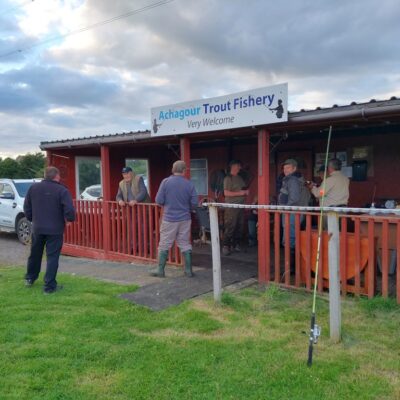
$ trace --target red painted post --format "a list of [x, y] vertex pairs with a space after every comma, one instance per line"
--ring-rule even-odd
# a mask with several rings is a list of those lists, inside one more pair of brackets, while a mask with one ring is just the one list
[[138, 235], [140, 235], [138, 224], [138, 217], [137, 219], [138, 212], [138, 208], [137, 206], [132, 208], [132, 216], [133, 236], [133, 254], [134, 256], [138, 255]]
[[355, 236], [354, 234], [355, 241], [354, 239], [355, 245], [355, 295], [358, 296], [360, 295], [360, 285], [361, 285], [360, 281], [361, 259], [361, 246], [360, 225], [360, 218], [355, 218]]
[[[258, 131], [258, 204], [263, 205], [269, 205], [269, 160], [270, 162], [269, 153], [269, 141], [270, 135], [265, 128]], [[258, 227], [258, 240], [259, 244], [258, 249], [258, 278], [260, 283], [265, 283], [270, 280], [270, 253], [267, 254], [267, 246], [264, 245], [267, 237], [267, 229], [269, 229], [269, 225], [267, 226], [266, 210], [259, 210]], [[275, 268], [279, 268], [279, 266], [275, 266]]]
[[[110, 171], [110, 162], [109, 147], [105, 145], [101, 145], [101, 170], [102, 184], [103, 206], [102, 218], [103, 222], [103, 247], [106, 254], [110, 251], [111, 241], [110, 211], [111, 192]], [[115, 218], [115, 215], [113, 214], [112, 218]]]
[[397, 267], [396, 278], [396, 293], [397, 303], [400, 304], [400, 223], [398, 220], [397, 225], [397, 232], [396, 230], [397, 237], [396, 246], [397, 258], [396, 263]]
[[368, 221], [368, 240], [369, 244], [368, 255], [368, 272], [367, 281], [365, 285], [368, 296], [371, 299], [374, 295], [375, 288], [376, 260], [375, 249], [374, 226], [374, 222], [371, 218]]
[[285, 284], [288, 285], [290, 284], [290, 220], [291, 214], [289, 213], [283, 213], [284, 225], [284, 276]]
[[295, 247], [295, 261], [294, 259], [295, 265], [295, 286], [298, 287], [300, 286], [300, 260], [301, 256], [300, 251], [301, 247], [300, 242], [300, 214], [296, 213], [295, 216], [295, 242], [296, 240]]
[[190, 139], [187, 137], [182, 137], [180, 140], [180, 144], [181, 160], [185, 162], [187, 168], [185, 173], [185, 177], [190, 180]]
[[306, 254], [305, 259], [306, 257], [305, 273], [306, 289], [311, 290], [312, 283], [311, 280], [311, 263], [315, 261], [311, 258], [312, 244], [312, 217], [309, 213], [306, 216]]
[[102, 188], [103, 200], [106, 201], [111, 201], [111, 193], [110, 170], [110, 162], [109, 147], [105, 145], [101, 145], [101, 170], [102, 184]]
[[51, 166], [52, 164], [52, 152], [48, 150], [46, 152], [46, 166]]
[[345, 296], [347, 293], [347, 245], [348, 247], [347, 240], [347, 224], [348, 218], [346, 216], [341, 217], [341, 221], [340, 244], [340, 270], [341, 282], [342, 296]]
[[381, 252], [382, 252], [381, 256], [382, 278], [382, 296], [386, 298], [388, 297], [389, 277], [389, 224], [387, 219], [385, 219], [381, 222], [382, 224], [382, 248]]
[[149, 214], [149, 229], [150, 253], [150, 258], [152, 259], [156, 258], [154, 256], [154, 239], [153, 235], [154, 231], [154, 224], [153, 220], [154, 212], [154, 207], [153, 205], [149, 205], [149, 210], [148, 208]]
[[280, 212], [276, 211], [274, 217], [274, 255], [275, 253], [274, 260], [274, 279], [276, 283], [280, 283], [280, 235], [282, 214]]

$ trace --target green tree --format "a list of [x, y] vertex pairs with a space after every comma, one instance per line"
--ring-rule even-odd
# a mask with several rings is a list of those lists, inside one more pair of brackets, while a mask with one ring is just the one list
[[43, 177], [43, 173], [45, 165], [45, 156], [39, 152], [34, 154], [27, 153], [26, 155], [21, 155], [14, 159], [9, 157], [5, 159], [0, 159], [0, 178], [21, 179], [30, 179], [34, 178]]
[[20, 166], [18, 162], [14, 159], [8, 157], [3, 160], [1, 160], [0, 165], [0, 178], [6, 178], [15, 179], [19, 178], [20, 174]]
[[44, 170], [45, 164], [45, 157], [43, 153], [37, 152], [39, 153], [31, 154], [29, 153], [25, 155], [16, 157], [19, 163], [20, 167], [20, 178], [25, 178], [27, 179], [43, 177]]

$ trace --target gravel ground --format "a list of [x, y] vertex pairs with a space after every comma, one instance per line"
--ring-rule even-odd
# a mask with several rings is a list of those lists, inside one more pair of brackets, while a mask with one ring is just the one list
[[[152, 266], [119, 262], [115, 262], [74, 257], [60, 256], [60, 262], [58, 279], [61, 283], [62, 278], [59, 273], [68, 273], [74, 275], [89, 276], [100, 280], [107, 281], [123, 285], [130, 285], [134, 284], [141, 286], [159, 282], [160, 278], [150, 276], [148, 271]], [[30, 252], [30, 246], [23, 245], [18, 240], [15, 234], [4, 233], [0, 232], [0, 266], [25, 266]], [[171, 278], [182, 275], [182, 269], [174, 267], [167, 267], [166, 273], [168, 278]], [[42, 280], [45, 269], [45, 260], [42, 261], [42, 272], [39, 279]]]
[[29, 255], [30, 247], [22, 244], [18, 240], [16, 234], [6, 233], [0, 232], [0, 266], [15, 265], [26, 265], [26, 261]]

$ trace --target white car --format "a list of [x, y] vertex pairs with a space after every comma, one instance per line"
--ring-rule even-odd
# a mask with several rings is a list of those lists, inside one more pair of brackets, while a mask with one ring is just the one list
[[101, 184], [97, 184], [95, 185], [89, 186], [84, 189], [80, 196], [81, 200], [97, 200], [101, 198], [102, 196], [102, 189]]
[[40, 179], [0, 179], [0, 231], [11, 232], [16, 232], [21, 243], [26, 244], [30, 242], [31, 234], [31, 224], [24, 215], [23, 206], [26, 194], [29, 188], [33, 183], [42, 181]]

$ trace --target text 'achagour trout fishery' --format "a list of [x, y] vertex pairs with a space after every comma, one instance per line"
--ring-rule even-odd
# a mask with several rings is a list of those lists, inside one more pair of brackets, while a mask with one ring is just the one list
[[178, 110], [169, 109], [159, 111], [158, 121], [161, 121], [173, 119], [178, 119], [182, 120], [188, 117], [193, 117], [201, 115], [201, 110], [206, 115], [223, 112], [263, 105], [270, 107], [274, 100], [275, 94], [270, 95], [260, 96], [254, 97], [250, 95], [246, 97], [237, 97], [232, 100], [234, 101], [229, 100], [220, 104], [215, 104], [205, 103], [200, 107], [191, 107]]
[[258, 126], [287, 122], [288, 118], [287, 108], [288, 104], [288, 87], [287, 83], [269, 86], [212, 98], [206, 98], [156, 107], [150, 110], [151, 126], [151, 137], [157, 137], [171, 135], [194, 134], [219, 130]]

